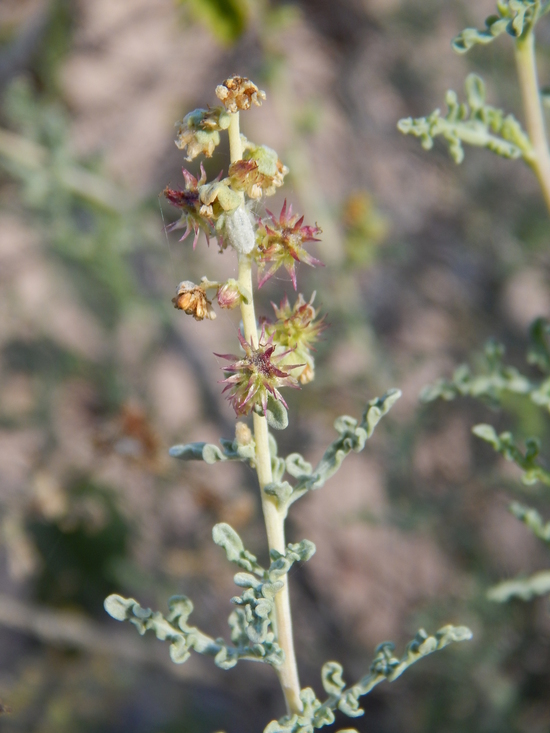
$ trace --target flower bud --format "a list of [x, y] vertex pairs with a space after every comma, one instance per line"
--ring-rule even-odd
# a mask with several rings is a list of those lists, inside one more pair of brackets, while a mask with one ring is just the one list
[[212, 320], [216, 319], [216, 314], [213, 309], [211, 303], [208, 299], [204, 288], [189, 281], [182, 281], [178, 286], [176, 296], [172, 300], [175, 308], [182, 310], [187, 314], [192, 316], [199, 322], [205, 318]]
[[181, 150], [187, 150], [187, 156], [186, 160], [191, 161], [200, 154], [211, 157], [216, 147], [220, 142], [219, 130], [228, 128], [229, 122], [229, 115], [221, 106], [213, 109], [197, 109], [187, 114], [182, 121], [176, 123], [177, 129], [176, 146]]
[[252, 442], [253, 438], [252, 433], [248, 425], [244, 422], [238, 421], [235, 426], [235, 442], [240, 446], [248, 445]]
[[237, 282], [233, 279], [229, 279], [227, 282], [220, 286], [217, 292], [217, 300], [220, 307], [226, 309], [232, 309], [241, 304], [242, 298]]

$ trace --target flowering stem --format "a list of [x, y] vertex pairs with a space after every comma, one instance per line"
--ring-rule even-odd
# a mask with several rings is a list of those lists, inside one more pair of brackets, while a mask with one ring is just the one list
[[[267, 421], [265, 416], [253, 413], [254, 434], [256, 449], [256, 468], [261, 494], [261, 498], [269, 549], [284, 553], [286, 544], [284, 523], [286, 512], [279, 509], [275, 500], [264, 492], [264, 487], [273, 481], [269, 446]], [[302, 704], [299, 696], [300, 688], [293, 641], [291, 612], [287, 576], [283, 576], [284, 587], [275, 595], [275, 621], [277, 640], [284, 653], [284, 660], [277, 670], [289, 714], [302, 712]], [[241, 312], [245, 339], [255, 347], [259, 345], [254, 302], [252, 297], [248, 303], [241, 302]], [[242, 146], [240, 137], [238, 113], [232, 115], [229, 130], [230, 153], [231, 163], [242, 158]], [[240, 254], [238, 282], [243, 289], [253, 294], [252, 271], [252, 260], [250, 255]]]
[[533, 155], [529, 162], [539, 181], [548, 208], [550, 211], [550, 156], [538, 83], [535, 53], [535, 39], [532, 29], [524, 37], [517, 40], [515, 46], [516, 65], [523, 102], [526, 128], [533, 147]]

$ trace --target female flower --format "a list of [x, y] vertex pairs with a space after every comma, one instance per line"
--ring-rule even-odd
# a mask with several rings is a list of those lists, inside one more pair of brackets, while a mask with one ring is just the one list
[[312, 305], [316, 294], [315, 291], [307, 303], [301, 292], [292, 308], [286, 295], [279, 307], [272, 303], [277, 320], [274, 324], [265, 319], [263, 325], [266, 335], [272, 339], [277, 348], [277, 352], [284, 352], [280, 364], [285, 366], [291, 352], [293, 359], [303, 362], [303, 368], [301, 372], [295, 375], [301, 384], [306, 384], [314, 380], [314, 358], [311, 352], [315, 350], [313, 345], [317, 340], [320, 334], [326, 327], [324, 316], [316, 321], [319, 312]]
[[[226, 384], [223, 393], [228, 392], [227, 398], [232, 405], [237, 416], [247, 415], [254, 409], [261, 411], [267, 416], [267, 403], [270, 396], [287, 407], [286, 403], [278, 389], [282, 387], [299, 388], [297, 379], [284, 370], [280, 369], [277, 365], [290, 351], [286, 351], [278, 355], [274, 354], [276, 347], [271, 336], [266, 340], [265, 329], [262, 330], [257, 348], [247, 341], [242, 334], [238, 333], [239, 340], [245, 353], [244, 359], [228, 353], [215, 355], [233, 362], [228, 366], [223, 366], [223, 370], [231, 375], [221, 382]], [[285, 370], [292, 370], [304, 365], [285, 365]]]
[[183, 241], [190, 233], [192, 229], [194, 232], [193, 249], [195, 249], [200, 231], [204, 231], [208, 244], [210, 236], [215, 236], [214, 220], [201, 213], [202, 203], [199, 190], [206, 182], [206, 175], [202, 162], [200, 167], [201, 175], [198, 181], [187, 169], [182, 169], [185, 180], [185, 190], [179, 190], [166, 187], [163, 193], [166, 199], [174, 206], [182, 210], [180, 219], [166, 227], [166, 231], [169, 232], [187, 227], [179, 241]]
[[258, 286], [260, 287], [283, 265], [291, 278], [295, 290], [297, 289], [295, 266], [296, 262], [304, 262], [311, 266], [322, 265], [323, 263], [308, 253], [303, 246], [305, 242], [314, 241], [320, 241], [315, 237], [322, 232], [318, 226], [303, 226], [304, 216], [292, 215], [292, 206], [287, 207], [286, 198], [278, 220], [268, 211], [271, 221], [268, 223], [260, 222], [257, 232], [257, 254], [256, 259], [259, 267], [258, 278]]

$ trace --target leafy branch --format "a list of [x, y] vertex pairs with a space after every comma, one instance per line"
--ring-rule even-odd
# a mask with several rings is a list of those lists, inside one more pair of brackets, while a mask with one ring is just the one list
[[[265, 492], [276, 497], [280, 508], [286, 508], [309, 491], [321, 488], [331, 476], [337, 472], [346, 456], [352, 451], [359, 452], [363, 450], [367, 441], [382, 418], [386, 414], [401, 395], [400, 390], [392, 389], [384, 395], [369, 402], [360, 422], [350, 416], [341, 416], [335, 420], [334, 426], [339, 436], [326, 450], [315, 469], [298, 453], [291, 454], [285, 459], [277, 459], [276, 455], [271, 457], [274, 464], [274, 481], [265, 487]], [[282, 481], [284, 470], [297, 480], [293, 487], [288, 481]]]
[[185, 596], [175, 596], [169, 600], [169, 612], [167, 616], [143, 607], [133, 598], [125, 598], [119, 595], [110, 595], [105, 602], [105, 609], [116, 620], [129, 620], [142, 635], [151, 629], [158, 639], [170, 641], [170, 658], [177, 664], [186, 662], [192, 651], [214, 657], [215, 664], [223, 669], [230, 669], [243, 659], [264, 662], [276, 667], [282, 663], [284, 655], [277, 641], [272, 624], [275, 596], [283, 587], [282, 580], [294, 563], [307, 561], [315, 552], [315, 545], [307, 540], [288, 545], [284, 554], [272, 549], [270, 567], [266, 570], [259, 565], [255, 556], [247, 550], [237, 532], [229, 524], [221, 523], [213, 527], [213, 541], [223, 548], [229, 561], [234, 563], [247, 572], [239, 572], [234, 577], [235, 584], [244, 589], [241, 595], [232, 598], [231, 602], [238, 607], [230, 614], [228, 621], [231, 628], [231, 646], [222, 638], [215, 639], [188, 624], [188, 619], [193, 610], [193, 603]]
[[481, 373], [475, 375], [469, 366], [464, 364], [458, 367], [450, 380], [440, 379], [435, 383], [424, 388], [421, 394], [421, 401], [430, 402], [437, 399], [452, 400], [460, 396], [467, 396], [484, 400], [494, 406], [498, 406], [502, 396], [505, 392], [529, 396], [532, 401], [539, 405], [544, 404], [542, 397], [546, 390], [545, 383], [539, 384], [534, 383], [513, 367], [505, 365], [503, 361], [505, 351], [504, 346], [493, 341], [489, 341], [486, 345], [484, 351], [484, 363]]
[[399, 121], [397, 127], [403, 133], [419, 137], [423, 148], [428, 150], [433, 147], [435, 137], [442, 136], [449, 145], [449, 152], [456, 163], [460, 164], [464, 158], [463, 143], [488, 149], [500, 156], [513, 159], [522, 158], [531, 163], [533, 153], [531, 142], [518, 121], [512, 114], [505, 115], [502, 110], [486, 104], [486, 95], [484, 81], [476, 74], [470, 74], [465, 81], [466, 103], [458, 101], [457, 93], [449, 89], [445, 98], [448, 110], [444, 116], [438, 108], [428, 116], [414, 119], [410, 117]]
[[538, 511], [530, 507], [523, 505], [518, 502], [513, 502], [510, 507], [511, 513], [528, 527], [537, 538], [545, 542], [550, 543], [550, 522], [545, 523]]
[[278, 721], [273, 721], [265, 728], [264, 733], [310, 733], [314, 730], [332, 724], [335, 720], [334, 712], [338, 710], [350, 717], [358, 717], [365, 714], [359, 703], [360, 697], [367, 694], [377, 685], [385, 680], [390, 682], [396, 679], [409, 667], [420, 659], [452, 643], [471, 639], [472, 633], [468, 628], [449, 626], [442, 627], [434, 636], [429, 636], [423, 629], [419, 630], [415, 637], [407, 646], [403, 655], [399, 658], [393, 655], [394, 645], [390, 642], [384, 642], [377, 647], [375, 657], [367, 674], [353, 686], [347, 688], [343, 679], [343, 668], [338, 662], [327, 662], [322, 669], [322, 684], [329, 697], [322, 703], [311, 688], [302, 689], [300, 696], [303, 706], [303, 712], [289, 716], [285, 716]]
[[511, 432], [504, 432], [498, 435], [492, 426], [487, 424], [478, 424], [471, 430], [474, 434], [492, 445], [494, 449], [508, 460], [515, 463], [523, 470], [522, 482], [527, 485], [531, 485], [539, 481], [550, 487], [550, 472], [536, 461], [540, 451], [540, 442], [538, 438], [533, 437], [526, 439], [526, 449], [523, 453], [515, 442]]
[[[339, 436], [326, 450], [318, 464], [315, 468], [298, 453], [292, 453], [284, 459], [277, 455], [277, 445], [273, 436], [269, 434], [269, 443], [273, 481], [265, 486], [264, 491], [269, 495], [275, 497], [280, 509], [285, 509], [310, 490], [321, 488], [330, 477], [338, 470], [344, 459], [351, 451], [358, 452], [362, 451], [382, 417], [387, 414], [393, 405], [402, 394], [398, 389], [391, 389], [384, 395], [369, 402], [360, 422], [350, 416], [341, 416], [336, 419], [334, 426]], [[238, 437], [233, 441], [220, 438], [221, 450], [217, 445], [200, 442], [173, 446], [169, 454], [182, 460], [202, 460], [209, 464], [229, 460], [240, 460], [255, 466], [255, 444], [252, 438], [243, 443]], [[297, 480], [294, 486], [283, 480], [285, 472]]]
[[489, 16], [485, 21], [485, 28], [481, 30], [474, 28], [466, 28], [453, 39], [452, 46], [457, 53], [465, 53], [477, 44], [486, 45], [505, 32], [516, 39], [523, 37], [530, 32], [540, 17], [550, 10], [550, 3], [538, 0], [497, 0], [497, 14]]
[[[531, 600], [534, 596], [541, 596], [550, 592], [550, 570], [538, 572], [527, 578], [518, 578], [502, 582], [491, 588], [487, 594], [488, 599], [497, 602], [503, 603], [515, 597], [525, 601]], [[545, 523], [538, 511], [514, 501], [510, 506], [511, 513], [526, 525], [538, 539], [550, 544], [550, 522]]]
[[541, 571], [528, 578], [519, 578], [503, 582], [496, 585], [489, 590], [487, 594], [487, 598], [492, 601], [503, 603], [508, 601], [512, 598], [518, 598], [525, 601], [529, 601], [536, 596], [541, 596], [550, 592], [550, 571]]

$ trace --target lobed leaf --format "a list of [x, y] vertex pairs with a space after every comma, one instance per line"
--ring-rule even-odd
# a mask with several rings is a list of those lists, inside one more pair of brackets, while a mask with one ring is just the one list
[[242, 461], [249, 464], [251, 467], [255, 467], [255, 444], [253, 438], [249, 443], [241, 444], [236, 441], [220, 438], [221, 448], [214, 444], [210, 444], [203, 442], [197, 442], [186, 444], [180, 444], [173, 446], [169, 449], [169, 455], [184, 461], [191, 460], [202, 460], [211, 465], [218, 462], [230, 460]]
[[237, 532], [228, 523], [220, 523], [213, 526], [212, 535], [214, 543], [224, 549], [228, 560], [238, 565], [245, 570], [255, 573], [262, 576], [266, 571], [258, 564], [256, 556], [245, 549], [242, 541]]

